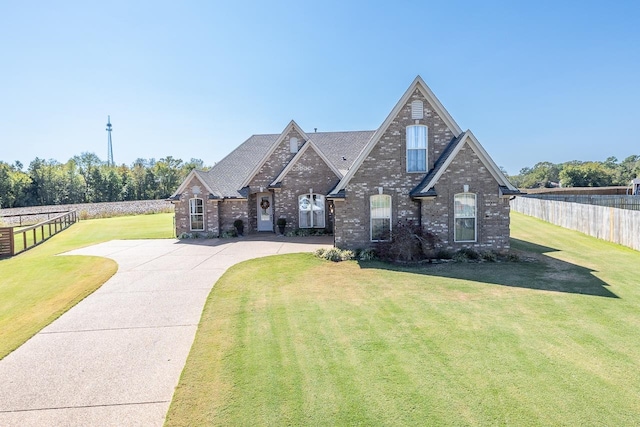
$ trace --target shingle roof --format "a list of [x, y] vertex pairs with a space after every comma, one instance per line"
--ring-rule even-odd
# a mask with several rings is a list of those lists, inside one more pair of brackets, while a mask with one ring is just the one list
[[344, 174], [354, 162], [358, 155], [376, 131], [345, 131], [343, 132], [316, 132], [308, 134], [309, 137], [323, 153], [336, 169], [340, 171]]
[[247, 195], [240, 192], [242, 183], [248, 175], [262, 159], [268, 151], [271, 146], [278, 138], [279, 134], [268, 134], [264, 135], [253, 135], [228, 155], [213, 166], [207, 173], [203, 174], [207, 184], [218, 191], [220, 197], [234, 197], [243, 198]]
[[[247, 197], [246, 190], [242, 192], [242, 185], [268, 152], [271, 147], [277, 140], [280, 134], [265, 134], [252, 136], [214, 166], [207, 172], [198, 171], [198, 176], [213, 190], [217, 192], [216, 196], [232, 198], [236, 197], [241, 198]], [[375, 131], [345, 131], [343, 132], [315, 132], [307, 135], [311, 139], [333, 165], [337, 169], [344, 174], [354, 162], [357, 156], [372, 136]]]

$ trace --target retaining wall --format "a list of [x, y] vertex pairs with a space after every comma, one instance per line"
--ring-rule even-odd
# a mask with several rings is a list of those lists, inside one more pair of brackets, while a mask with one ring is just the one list
[[[169, 201], [163, 200], [144, 200], [140, 201], [111, 202], [40, 206], [0, 209], [0, 222], [8, 226], [20, 225], [21, 220], [23, 225], [28, 224], [34, 224], [48, 219], [54, 214], [47, 214], [53, 212], [62, 212], [66, 211], [77, 210], [78, 214], [81, 219], [86, 219], [115, 216], [144, 214], [166, 212], [173, 212], [174, 206]], [[6, 217], [12, 215], [22, 215], [35, 213], [39, 214], [20, 217]]]

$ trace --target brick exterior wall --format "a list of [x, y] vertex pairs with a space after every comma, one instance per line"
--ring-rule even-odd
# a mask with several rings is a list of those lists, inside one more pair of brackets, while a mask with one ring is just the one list
[[[422, 226], [424, 230], [432, 232], [438, 236], [441, 247], [454, 250], [464, 247], [491, 249], [498, 251], [505, 251], [509, 249], [509, 240], [510, 208], [508, 198], [503, 198], [499, 196], [498, 184], [470, 146], [466, 144], [452, 161], [435, 186], [437, 198], [421, 200]], [[476, 193], [477, 215], [476, 219], [477, 237], [477, 242], [454, 242], [454, 195], [464, 193], [464, 184], [469, 185], [469, 193]]]
[[298, 138], [299, 148], [304, 141], [302, 137], [295, 129], [291, 129], [282, 141], [271, 155], [265, 162], [252, 180], [250, 181], [249, 186], [252, 193], [257, 192], [261, 186], [266, 189], [279, 174], [295, 155], [297, 153], [291, 153], [290, 148], [290, 138], [294, 137]]
[[[313, 189], [314, 193], [326, 196], [331, 189], [338, 183], [339, 179], [331, 169], [317, 153], [312, 148], [308, 148], [302, 155], [289, 171], [282, 181], [282, 188], [275, 191], [275, 216], [276, 220], [282, 217], [287, 219], [287, 225], [284, 233], [299, 228], [298, 196], [309, 193], [309, 189]], [[325, 228], [332, 229], [332, 219], [329, 215], [329, 204], [325, 205]]]
[[[214, 236], [218, 236], [220, 232], [219, 213], [218, 200], [209, 200], [209, 195], [204, 185], [194, 176], [189, 182], [185, 190], [180, 196], [180, 200], [175, 202], [175, 214], [176, 236], [179, 236], [183, 233], [197, 233], [203, 235], [209, 234]], [[204, 200], [204, 215], [205, 231], [194, 231], [190, 230], [189, 200], [196, 197]]]
[[[426, 172], [406, 173], [406, 127], [415, 124], [426, 125], [428, 129], [427, 150], [427, 169], [431, 170], [437, 160], [455, 136], [417, 88], [390, 123], [370, 153], [355, 173], [345, 190], [346, 199], [326, 203], [326, 228], [333, 228], [336, 247], [354, 249], [370, 247], [370, 196], [377, 195], [381, 186], [382, 193], [391, 196], [391, 221], [393, 226], [400, 220], [411, 221], [438, 235], [441, 247], [454, 250], [464, 247], [488, 248], [500, 251], [509, 249], [509, 201], [499, 197], [498, 183], [469, 145], [463, 146], [434, 187], [438, 195], [435, 199], [413, 200], [409, 194], [423, 179]], [[279, 217], [287, 218], [286, 232], [299, 227], [298, 197], [312, 189], [314, 193], [326, 195], [340, 180], [317, 153], [309, 147], [283, 179], [280, 188], [268, 190], [269, 186], [296, 154], [290, 152], [290, 138], [297, 137], [300, 149], [305, 142], [300, 134], [292, 127], [249, 183], [250, 194], [247, 200], [208, 201], [205, 194], [200, 195], [206, 202], [206, 230], [216, 234], [233, 229], [233, 221], [241, 218], [245, 224], [245, 233], [257, 232], [257, 216], [256, 195], [261, 191], [271, 191], [274, 226]], [[454, 243], [454, 195], [463, 192], [463, 185], [469, 185], [469, 192], [477, 194], [477, 242]], [[177, 233], [189, 232], [188, 199], [193, 197], [192, 186], [199, 185], [204, 193], [204, 187], [195, 177], [175, 207]], [[421, 100], [424, 106], [424, 118], [419, 120], [411, 119], [411, 102]]]
[[[420, 203], [411, 199], [408, 193], [424, 179], [425, 173], [406, 173], [406, 127], [415, 124], [427, 125], [428, 129], [427, 149], [428, 161], [428, 169], [432, 168], [437, 159], [454, 137], [444, 122], [417, 88], [386, 130], [376, 145], [355, 174], [345, 190], [346, 200], [335, 202], [335, 239], [337, 247], [354, 249], [371, 246], [370, 236], [369, 196], [378, 194], [378, 187], [383, 187], [383, 193], [392, 196], [392, 224], [402, 219], [420, 222]], [[411, 119], [411, 103], [415, 99], [424, 103], [424, 118], [420, 120]]]
[[[277, 177], [296, 154], [291, 152], [290, 139], [294, 137], [298, 139], [298, 149], [305, 142], [299, 132], [292, 128], [261, 167], [249, 184], [250, 192], [247, 215], [249, 227], [249, 232], [257, 232], [257, 213], [258, 215], [256, 194], [260, 191], [261, 186], [265, 192], [273, 180]], [[279, 217], [275, 206], [272, 211], [275, 218]], [[275, 197], [271, 197], [275, 205]], [[274, 230], [277, 228], [274, 222]]]
[[219, 203], [220, 233], [236, 229], [233, 224], [236, 219], [241, 219], [244, 223], [244, 233], [251, 233], [251, 228], [249, 227], [248, 208], [248, 204], [247, 200], [231, 200], [227, 199]]

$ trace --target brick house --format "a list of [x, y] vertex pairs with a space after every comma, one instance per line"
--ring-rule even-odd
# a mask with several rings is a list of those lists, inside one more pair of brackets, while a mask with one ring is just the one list
[[437, 236], [442, 247], [455, 250], [465, 246], [503, 251], [509, 248], [509, 198], [518, 193], [470, 131], [463, 132], [422, 79], [418, 75], [378, 129], [373, 131], [324, 132], [306, 133], [292, 120], [280, 134], [253, 135], [208, 171], [192, 171], [172, 196], [175, 205], [176, 233], [199, 233], [215, 236], [232, 229], [235, 220], [242, 219], [246, 233], [275, 232], [277, 218], [286, 218], [288, 231], [299, 228], [325, 229], [333, 233], [336, 246], [342, 248], [364, 248], [389, 239], [395, 225], [404, 220], [410, 221]]

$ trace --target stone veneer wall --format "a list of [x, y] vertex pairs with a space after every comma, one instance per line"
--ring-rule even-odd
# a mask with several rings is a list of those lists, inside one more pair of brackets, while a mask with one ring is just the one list
[[36, 215], [22, 216], [22, 224], [34, 224], [48, 219], [58, 214], [47, 214], [50, 212], [62, 212], [66, 211], [77, 210], [81, 219], [86, 219], [107, 217], [125, 215], [133, 215], [166, 212], [173, 212], [174, 206], [168, 200], [141, 200], [137, 201], [109, 202], [59, 205], [38, 206], [0, 209], [0, 222], [11, 226], [20, 225], [20, 217], [6, 217], [4, 216], [15, 215], [38, 214]]
[[[335, 241], [337, 247], [353, 249], [371, 246], [370, 233], [369, 196], [378, 194], [378, 187], [383, 187], [383, 193], [392, 196], [392, 225], [402, 219], [420, 222], [420, 203], [411, 199], [408, 193], [424, 179], [425, 173], [406, 173], [406, 127], [415, 124], [427, 125], [428, 129], [428, 168], [431, 169], [437, 159], [455, 136], [417, 88], [386, 130], [376, 145], [355, 174], [346, 189], [346, 200], [335, 202]], [[424, 104], [424, 118], [420, 120], [411, 119], [411, 103], [415, 100], [421, 100]]]
[[[218, 236], [220, 232], [219, 222], [218, 200], [209, 200], [207, 192], [205, 188], [197, 178], [193, 177], [189, 182], [185, 190], [180, 196], [180, 200], [175, 202], [175, 214], [176, 236], [180, 236], [183, 233], [191, 233], [210, 234], [214, 236]], [[189, 206], [189, 200], [195, 197], [200, 198], [204, 200], [205, 214], [204, 212], [205, 231], [193, 231], [190, 229]]]
[[[422, 200], [422, 225], [424, 230], [432, 232], [439, 237], [441, 247], [454, 250], [464, 247], [483, 248], [499, 251], [505, 251], [510, 248], [509, 241], [510, 207], [508, 198], [500, 198], [498, 184], [470, 146], [467, 144], [462, 148], [441, 177], [435, 187], [438, 196], [434, 199], [428, 199]], [[476, 193], [477, 213], [476, 221], [477, 233], [477, 241], [456, 243], [454, 239], [454, 196], [459, 193], [464, 193], [464, 184], [469, 185], [469, 193]]]
[[[303, 194], [309, 194], [309, 189], [313, 189], [314, 193], [326, 196], [331, 189], [338, 183], [339, 179], [331, 169], [317, 153], [311, 147], [305, 151], [301, 157], [289, 171], [283, 180], [281, 189], [275, 191], [275, 216], [276, 220], [283, 217], [287, 219], [287, 225], [284, 233], [299, 228], [299, 220], [298, 197]], [[329, 203], [325, 204], [325, 228], [331, 228], [329, 213]]]

